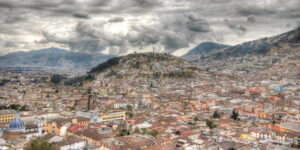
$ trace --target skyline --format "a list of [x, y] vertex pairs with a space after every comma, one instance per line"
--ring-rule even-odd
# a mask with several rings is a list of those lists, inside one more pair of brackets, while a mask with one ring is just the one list
[[124, 55], [135, 51], [140, 52], [152, 51], [154, 49], [158, 52], [167, 52], [178, 56], [182, 55], [195, 46], [202, 42], [209, 41], [232, 45], [238, 44], [248, 41], [271, 36], [296, 28], [300, 24], [299, 17], [300, 2], [295, 0], [288, 1], [278, 0], [253, 1], [217, 0], [187, 1], [174, 0], [162, 1], [158, 0], [106, 1], [62, 1], [58, 0], [49, 2], [47, 1], [29, 1], [23, 2], [16, 0], [0, 0], [1, 13], [0, 18], [1, 22], [0, 29], [0, 55], [22, 50], [26, 51], [52, 47], [64, 48], [68, 50], [92, 53], [99, 52], [116, 55]]

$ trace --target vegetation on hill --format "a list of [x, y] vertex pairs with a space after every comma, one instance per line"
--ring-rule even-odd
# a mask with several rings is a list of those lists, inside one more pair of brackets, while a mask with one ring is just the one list
[[235, 120], [239, 120], [238, 115], [239, 117], [239, 114], [237, 110], [233, 110], [232, 113], [231, 118]]
[[56, 85], [60, 83], [62, 78], [62, 76], [58, 74], [54, 74], [53, 76], [52, 74], [51, 81], [51, 82], [55, 84]]
[[220, 118], [221, 116], [221, 115], [217, 110], [215, 111], [214, 112], [212, 117], [215, 118]]
[[6, 83], [10, 81], [11, 80], [2, 79], [0, 82], [0, 86], [4, 86], [5, 84]]
[[52, 144], [47, 142], [47, 140], [42, 138], [37, 138], [32, 140], [27, 144], [25, 145], [24, 150], [51, 150], [52, 148]]
[[22, 105], [16, 104], [12, 104], [8, 105], [0, 105], [0, 110], [11, 109], [18, 111], [27, 111], [28, 110], [28, 106], [26, 105], [20, 106]]
[[206, 122], [206, 124], [210, 129], [217, 128], [217, 124], [216, 124], [211, 120], [207, 119]]
[[104, 71], [104, 70], [109, 68], [111, 67], [119, 64], [119, 59], [121, 58], [117, 57], [113, 57], [115, 58], [112, 58], [105, 62], [101, 64], [100, 64], [97, 66], [91, 69], [90, 73], [98, 73]]
[[100, 73], [105, 75], [105, 77], [113, 77], [121, 78], [129, 76], [132, 76], [146, 78], [188, 78], [193, 77], [193, 74], [198, 71], [202, 71], [199, 68], [194, 66], [193, 64], [182, 59], [168, 54], [154, 53], [140, 53], [136, 54], [130, 54], [125, 56], [113, 58], [104, 63], [99, 65], [91, 70], [89, 73], [90, 74]]
[[68, 79], [65, 81], [64, 80], [64, 85], [70, 85], [74, 86], [77, 85], [81, 85], [86, 81], [90, 81], [94, 80], [94, 75], [90, 74], [82, 76], [81, 76]]
[[81, 85], [88, 81], [91, 81], [95, 79], [97, 75], [102, 74], [103, 76], [108, 78], [113, 77], [120, 78], [132, 76], [136, 77], [147, 78], [152, 78], [156, 79], [161, 78], [189, 78], [193, 77], [195, 73], [202, 71], [201, 69], [197, 67], [193, 64], [181, 58], [176, 57], [168, 54], [154, 53], [139, 53], [137, 54], [130, 54], [125, 56], [112, 58], [105, 62], [93, 68], [89, 71], [87, 75], [73, 78], [65, 80], [64, 83], [66, 85]]

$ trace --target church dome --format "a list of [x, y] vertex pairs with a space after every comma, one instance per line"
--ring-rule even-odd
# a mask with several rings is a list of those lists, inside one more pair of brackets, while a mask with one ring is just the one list
[[17, 113], [15, 119], [13, 119], [10, 123], [8, 127], [11, 129], [18, 129], [25, 128], [24, 123], [21, 119], [20, 119], [18, 114]]

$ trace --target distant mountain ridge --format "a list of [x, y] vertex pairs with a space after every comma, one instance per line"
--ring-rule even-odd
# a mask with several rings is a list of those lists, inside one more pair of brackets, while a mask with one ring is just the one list
[[222, 49], [224, 49], [229, 47], [231, 46], [227, 45], [211, 42], [204, 42], [202, 43], [201, 43], [184, 55], [181, 57], [183, 58], [193, 62], [197, 62], [200, 59], [202, 59], [206, 57], [207, 56], [214, 54], [218, 52]]
[[[186, 54], [181, 57], [185, 59], [194, 62], [208, 64], [213, 61], [220, 61], [235, 57], [240, 57], [264, 55], [271, 55], [277, 53], [284, 53], [288, 50], [300, 50], [300, 27], [297, 28], [282, 34], [275, 36], [266, 38], [262, 38], [257, 40], [246, 42], [234, 46], [222, 45], [218, 47], [221, 44], [215, 43], [207, 42], [199, 44], [199, 45], [192, 49]], [[208, 44], [214, 46], [204, 46]]]
[[69, 51], [62, 49], [52, 47], [52, 48], [43, 49], [39, 50], [34, 50], [25, 52], [25, 51], [16, 52], [7, 54], [3, 56], [0, 56], [0, 67], [35, 67], [44, 69], [48, 68], [52, 68], [68, 70], [75, 69], [82, 69], [87, 70], [115, 56], [112, 55], [102, 54], [101, 53], [93, 54], [82, 53]]

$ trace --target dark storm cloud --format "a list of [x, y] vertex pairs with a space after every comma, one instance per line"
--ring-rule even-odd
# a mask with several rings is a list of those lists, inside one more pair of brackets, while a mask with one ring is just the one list
[[151, 28], [143, 26], [135, 26], [132, 28], [133, 32], [128, 34], [128, 42], [134, 46], [138, 46], [142, 48], [143, 46], [147, 46], [148, 45], [157, 43], [160, 39], [160, 35], [158, 30], [154, 28]]
[[237, 8], [237, 13], [240, 15], [244, 16], [255, 15], [259, 16], [260, 14], [260, 16], [265, 15], [271, 15], [276, 13], [276, 11], [274, 9], [266, 8], [265, 9], [253, 6], [242, 6]]
[[10, 3], [6, 1], [2, 2], [0, 2], [0, 8], [12, 8], [15, 6]]
[[209, 32], [210, 30], [210, 26], [206, 20], [202, 18], [197, 18], [193, 15], [189, 15], [188, 17], [188, 21], [186, 23], [187, 28], [192, 31], [195, 32]]
[[254, 15], [251, 15], [247, 17], [247, 21], [253, 23], [257, 20], [256, 19]]
[[8, 24], [15, 24], [20, 23], [29, 22], [29, 19], [32, 17], [26, 13], [23, 13], [23, 11], [15, 10], [3, 10], [1, 11], [0, 9], [0, 23], [2, 19], [3, 22], [1, 23]]
[[106, 49], [110, 46], [124, 47], [125, 38], [121, 36], [115, 36], [110, 34], [106, 34], [98, 29], [102, 27], [98, 26], [94, 28], [90, 24], [82, 22], [79, 22], [76, 26], [73, 32], [70, 37], [66, 38], [61, 38], [55, 34], [54, 33], [50, 33], [46, 31], [42, 31], [44, 37], [46, 41], [54, 43], [58, 43], [67, 45], [71, 50], [78, 51], [93, 53], [94, 52], [101, 52]]
[[16, 47], [18, 45], [14, 42], [6, 42], [4, 45], [4, 47]]
[[122, 17], [114, 17], [116, 18], [109, 19], [108, 22], [112, 22], [110, 23], [117, 22], [124, 22], [124, 18]]
[[174, 33], [172, 34], [166, 34], [163, 39], [162, 41], [162, 45], [163, 44], [165, 49], [169, 52], [171, 52], [178, 49], [185, 47], [188, 47], [189, 44], [190, 43], [185, 40], [179, 38], [181, 37], [176, 37], [176, 34]]
[[238, 24], [237, 24], [226, 19], [224, 21], [227, 26], [232, 30], [234, 31], [240, 36], [244, 35], [247, 30], [247, 29], [244, 25]]
[[18, 16], [7, 16], [4, 21], [4, 23], [8, 24], [12, 24], [21, 22], [26, 21], [27, 18], [22, 17]]
[[[46, 40], [50, 42], [58, 43], [67, 45], [71, 50], [80, 51], [91, 52], [89, 53], [98, 52], [102, 52], [107, 49], [116, 51], [119, 53], [126, 53], [129, 47], [134, 47], [138, 49], [142, 50], [147, 47], [152, 47], [161, 46], [163, 49], [159, 51], [172, 52], [181, 48], [188, 47], [190, 43], [198, 39], [197, 36], [198, 33], [204, 33], [200, 36], [206, 36], [204, 35], [210, 32], [209, 27], [201, 27], [201, 29], [195, 29], [191, 30], [190, 27], [183, 23], [181, 24], [177, 24], [175, 23], [181, 20], [181, 19], [198, 23], [199, 26], [208, 25], [204, 18], [200, 19], [192, 15], [183, 15], [174, 20], [171, 20], [162, 24], [157, 24], [152, 26], [142, 25], [135, 25], [131, 27], [130, 32], [125, 35], [118, 35], [108, 34], [104, 32], [103, 27], [105, 24], [94, 26], [92, 24], [85, 22], [79, 22], [74, 29], [72, 34], [70, 32], [71, 37], [65, 38], [60, 38], [43, 30], [43, 34]], [[172, 24], [176, 24], [175, 26]]]
[[[159, 47], [161, 52], [173, 52], [180, 49], [184, 49], [197, 44], [203, 41], [236, 41], [240, 42], [250, 38], [254, 38], [255, 32], [259, 33], [257, 38], [260, 38], [262, 32], [266, 36], [275, 34], [274, 31], [280, 32], [288, 28], [295, 27], [300, 17], [300, 1], [296, 0], [253, 0], [249, 1], [231, 0], [124, 0], [28, 0], [24, 1], [16, 0], [0, 0], [0, 28], [1, 46], [11, 50], [19, 48], [22, 42], [33, 41], [29, 47], [36, 50], [35, 46], [46, 46], [51, 44], [66, 46], [75, 51], [94, 52], [99, 52], [108, 51], [115, 54], [124, 54], [132, 51], [134, 48], [142, 50], [151, 47]], [[272, 26], [273, 28], [269, 30], [262, 29], [262, 26]], [[14, 39], [19, 39], [15, 44], [11, 43]], [[124, 29], [124, 32], [117, 32]], [[285, 25], [290, 23], [290, 27]]]
[[88, 14], [85, 12], [75, 12], [74, 14], [73, 12], [73, 17], [77, 18], [88, 19], [90, 18]]
[[162, 5], [162, 2], [161, 2], [157, 0], [133, 0], [133, 2], [132, 6], [135, 6], [143, 8], [151, 8]]

